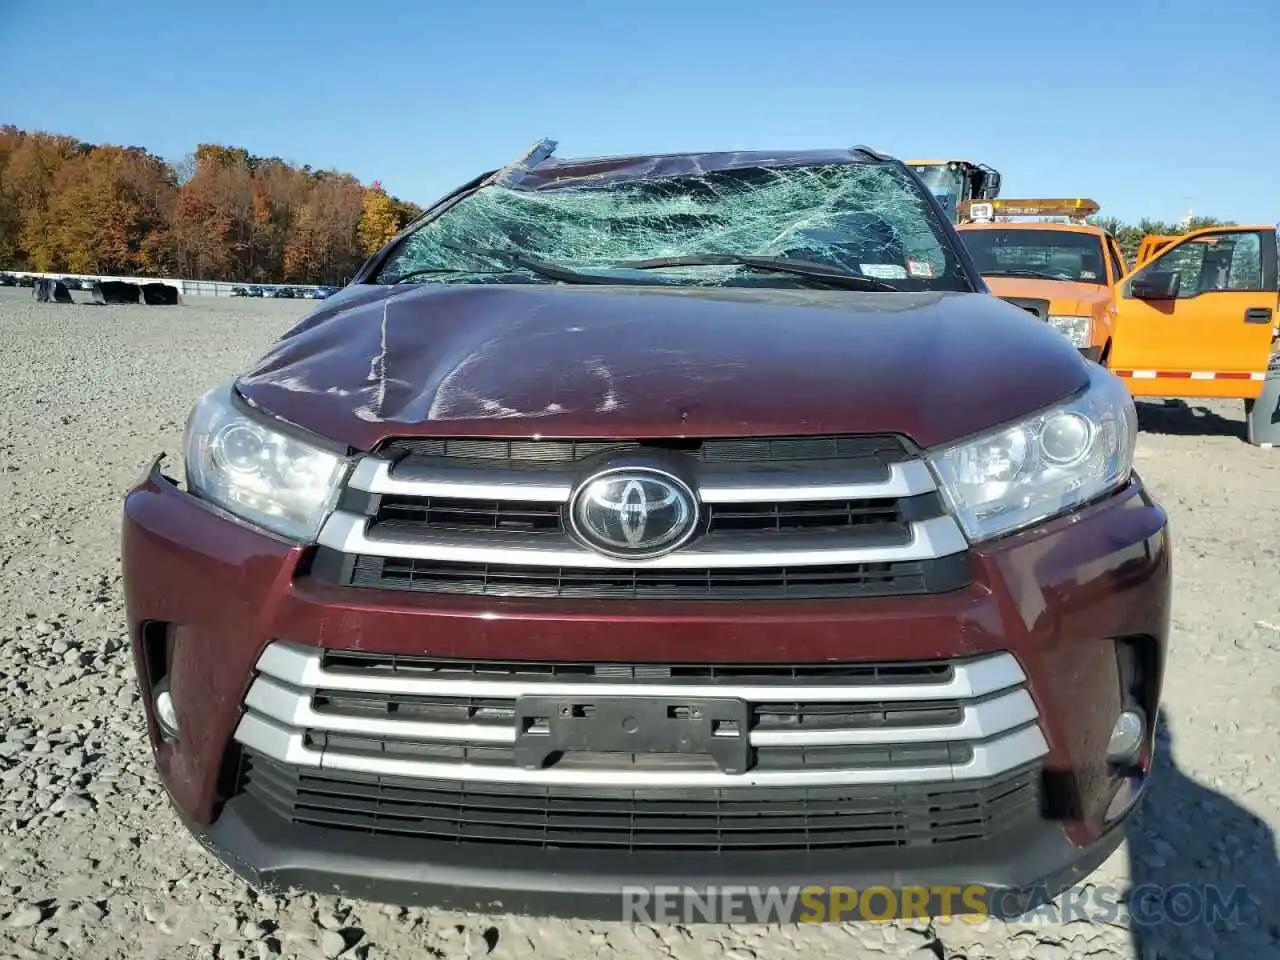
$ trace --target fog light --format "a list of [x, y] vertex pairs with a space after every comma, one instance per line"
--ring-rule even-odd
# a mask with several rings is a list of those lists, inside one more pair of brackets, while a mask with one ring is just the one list
[[1108, 760], [1113, 763], [1127, 765], [1136, 763], [1139, 758], [1146, 731], [1145, 717], [1142, 711], [1135, 708], [1120, 713], [1113, 727], [1108, 747]]
[[176, 740], [178, 736], [178, 721], [172, 697], [166, 680], [157, 685], [154, 700], [154, 710], [157, 720], [162, 732], [167, 738]]

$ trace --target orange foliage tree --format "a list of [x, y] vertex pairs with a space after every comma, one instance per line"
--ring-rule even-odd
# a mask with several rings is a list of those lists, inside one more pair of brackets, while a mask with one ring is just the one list
[[203, 143], [188, 157], [172, 165], [138, 147], [92, 146], [70, 137], [0, 126], [0, 268], [112, 275], [179, 275], [194, 279], [258, 282], [342, 283], [349, 279], [366, 256], [422, 211], [418, 206], [388, 195], [377, 182], [366, 189], [351, 176], [254, 156], [242, 148]]
[[364, 192], [363, 209], [359, 227], [359, 236], [363, 252], [367, 255], [375, 253], [394, 237], [401, 225], [392, 199], [383, 188], [380, 182], [376, 181]]

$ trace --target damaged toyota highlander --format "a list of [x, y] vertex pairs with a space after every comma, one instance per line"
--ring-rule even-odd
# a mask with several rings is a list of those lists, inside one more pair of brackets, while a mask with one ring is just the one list
[[1125, 387], [1042, 322], [990, 295], [937, 201], [903, 163], [865, 148], [779, 153], [735, 152], [561, 160], [546, 143], [441, 199], [238, 377], [207, 392], [190, 414], [180, 470], [157, 459], [124, 501], [123, 559], [129, 628], [155, 761], [178, 815], [204, 844], [258, 890], [307, 889], [380, 901], [531, 914], [618, 917], [630, 892], [672, 885], [710, 899], [726, 885], [926, 888], [973, 885], [1019, 902], [1029, 890], [1058, 892], [1092, 872], [1117, 846], [1150, 772], [1169, 624], [1170, 554], [1165, 515], [1133, 471], [1136, 413]]

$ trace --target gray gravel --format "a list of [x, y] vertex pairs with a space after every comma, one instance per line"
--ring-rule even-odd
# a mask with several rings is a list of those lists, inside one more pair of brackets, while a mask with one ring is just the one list
[[214, 861], [180, 828], [152, 771], [124, 635], [118, 548], [120, 498], [155, 452], [178, 453], [185, 415], [196, 395], [244, 365], [309, 308], [307, 302], [195, 299], [178, 308], [34, 305], [27, 291], [0, 290], [0, 643], [7, 652], [0, 674], [0, 957], [122, 960], [305, 957], [567, 958], [606, 955], [684, 960], [896, 957], [920, 960], [1263, 957], [1280, 953], [1280, 878], [1274, 832], [1280, 817], [1280, 669], [1280, 593], [1277, 453], [1244, 445], [1238, 402], [1196, 409], [1144, 404], [1139, 466], [1172, 515], [1176, 547], [1175, 641], [1167, 689], [1164, 756], [1143, 816], [1122, 850], [1089, 880], [1093, 883], [1246, 885], [1254, 902], [1236, 920], [1142, 929], [1125, 918], [1057, 924], [937, 922], [786, 927], [658, 927], [457, 914], [307, 896], [259, 896]]

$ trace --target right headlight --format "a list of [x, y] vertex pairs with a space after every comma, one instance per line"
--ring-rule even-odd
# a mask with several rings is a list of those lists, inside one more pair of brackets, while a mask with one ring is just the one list
[[1102, 496], [1127, 482], [1131, 473], [1137, 434], [1137, 418], [1132, 398], [1119, 380], [1103, 370], [1092, 371], [1090, 388], [1072, 400], [982, 436], [928, 453], [927, 459], [938, 478], [944, 497], [971, 542], [997, 537], [1057, 515]]
[[235, 402], [230, 382], [207, 393], [196, 405], [188, 421], [185, 438], [185, 465], [188, 488], [192, 493], [257, 526], [297, 541], [312, 542], [334, 505], [349, 465], [348, 459], [332, 451], [321, 449]]
[[1089, 342], [1091, 317], [1087, 316], [1063, 315], [1050, 315], [1047, 319], [1048, 324], [1059, 331], [1077, 348], [1087, 346]]

